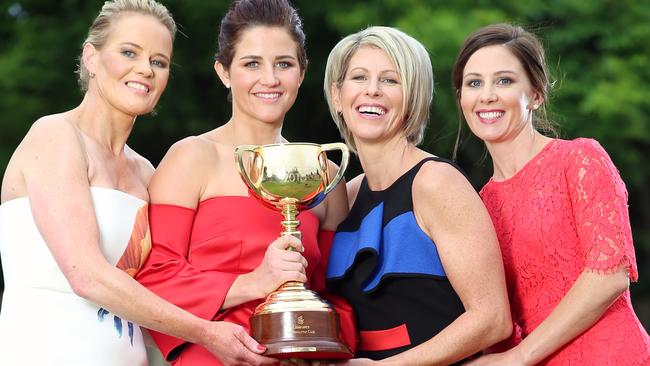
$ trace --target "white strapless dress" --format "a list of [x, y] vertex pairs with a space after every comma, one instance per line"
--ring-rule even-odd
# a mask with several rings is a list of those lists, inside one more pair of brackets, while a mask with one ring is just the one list
[[[8, 201], [0, 206], [0, 253], [4, 273], [5, 287], [0, 314], [0, 364], [8, 366], [20, 365], [93, 366], [147, 366], [147, 358], [141, 331], [138, 325], [129, 322], [74, 294], [35, 225], [28, 198], [24, 197]], [[109, 262], [133, 275], [145, 261], [151, 247], [148, 223], [147, 202], [117, 190], [92, 186], [91, 191], [99, 229], [101, 250]], [[74, 230], [75, 222], [69, 222], [70, 229]]]

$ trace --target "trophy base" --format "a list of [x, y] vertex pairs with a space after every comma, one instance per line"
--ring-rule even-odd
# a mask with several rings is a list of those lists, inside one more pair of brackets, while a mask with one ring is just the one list
[[328, 340], [294, 340], [292, 341], [286, 341], [269, 344], [265, 344], [267, 351], [263, 354], [266, 356], [281, 359], [299, 358], [302, 359], [311, 359], [334, 360], [351, 359], [352, 355], [347, 346], [339, 342]]
[[295, 282], [288, 282], [268, 297], [266, 302], [259, 305], [251, 319], [251, 332], [254, 339], [265, 346], [267, 350], [264, 355], [280, 359], [294, 358], [313, 359], [351, 359], [353, 355], [348, 346], [339, 339], [339, 331], [338, 316], [330, 304], [318, 297], [316, 293], [305, 288], [303, 284]]

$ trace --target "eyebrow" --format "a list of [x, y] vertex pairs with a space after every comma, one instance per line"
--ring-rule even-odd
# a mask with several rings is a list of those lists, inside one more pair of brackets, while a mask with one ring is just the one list
[[[494, 71], [493, 75], [512, 74], [517, 74], [517, 72], [512, 70], [500, 70], [495, 72]], [[475, 72], [471, 72], [464, 75], [463, 74], [463, 78], [469, 77], [470, 76], [474, 77], [478, 77], [482, 76], [482, 74]]]
[[[384, 69], [386, 70], [381, 70], [380, 73], [384, 73], [391, 72], [396, 74], [399, 75], [399, 73], [397, 70], [393, 69]], [[359, 70], [363, 71], [367, 71], [369, 70], [364, 67], [357, 67], [353, 68], [350, 68], [348, 72]]]
[[[240, 60], [261, 60], [264, 58], [263, 57], [255, 55], [248, 55], [240, 57]], [[295, 56], [289, 55], [281, 55], [276, 57], [275, 56], [275, 60], [282, 59], [290, 59], [295, 60], [296, 58]]]
[[[119, 44], [122, 46], [129, 46], [142, 50], [142, 47], [139, 45], [135, 43], [131, 42], [123, 42]], [[169, 63], [170, 57], [162, 53], [155, 53], [154, 56], [157, 56], [165, 58]]]

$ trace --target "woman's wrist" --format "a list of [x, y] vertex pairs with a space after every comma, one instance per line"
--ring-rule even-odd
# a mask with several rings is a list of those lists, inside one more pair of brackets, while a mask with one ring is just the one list
[[209, 335], [210, 331], [209, 330], [209, 321], [203, 319], [199, 319], [196, 324], [195, 329], [197, 329], [196, 336], [195, 334], [196, 339], [192, 341], [188, 339], [190, 342], [204, 346], [208, 343]]
[[519, 364], [523, 366], [532, 366], [536, 364], [536, 362], [534, 362], [533, 355], [528, 348], [523, 344], [521, 344], [507, 351], [512, 354]]
[[225, 301], [228, 303], [233, 302], [239, 304], [254, 300], [265, 298], [266, 294], [258, 287], [253, 272], [238, 275], [232, 285], [227, 297], [232, 297], [232, 301]]

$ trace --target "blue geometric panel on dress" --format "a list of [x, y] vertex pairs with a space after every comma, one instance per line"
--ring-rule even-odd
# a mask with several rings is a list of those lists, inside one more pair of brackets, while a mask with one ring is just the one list
[[[113, 320], [114, 328], [116, 331], [118, 338], [121, 338], [123, 333], [123, 323], [122, 319], [115, 315], [113, 315]], [[133, 347], [134, 324], [127, 320], [127, 329], [130, 343]], [[100, 308], [97, 313], [98, 319], [101, 322], [105, 321], [106, 316], [110, 313], [103, 308]]]
[[349, 232], [340, 231], [335, 234], [328, 265], [327, 278], [331, 280], [344, 277], [346, 273], [353, 265], [358, 255], [363, 252], [368, 252], [377, 256], [377, 264], [372, 273], [363, 285], [363, 292], [373, 291], [385, 277], [395, 274], [409, 274], [447, 277], [439, 257], [435, 243], [421, 230], [416, 221], [412, 211], [408, 211], [394, 217], [382, 228], [382, 222], [384, 207], [383, 201], [371, 210], [362, 220], [357, 231]]

